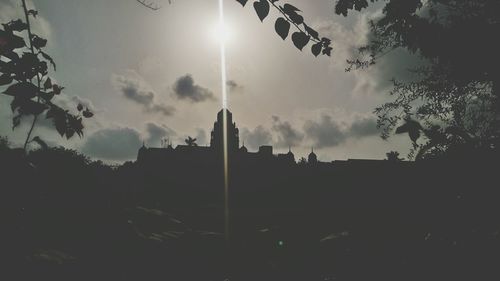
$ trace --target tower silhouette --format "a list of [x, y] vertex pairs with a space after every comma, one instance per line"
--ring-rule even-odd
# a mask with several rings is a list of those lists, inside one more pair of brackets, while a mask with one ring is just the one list
[[223, 109], [218, 112], [216, 122], [214, 122], [214, 127], [211, 133], [211, 137], [210, 146], [211, 147], [216, 150], [223, 150], [223, 143], [224, 139], [223, 132], [223, 126], [224, 122], [223, 117], [223, 111], [226, 110], [227, 114], [226, 113], [227, 119], [227, 146], [229, 151], [237, 151], [239, 147], [239, 131], [232, 119], [232, 114], [228, 109]]

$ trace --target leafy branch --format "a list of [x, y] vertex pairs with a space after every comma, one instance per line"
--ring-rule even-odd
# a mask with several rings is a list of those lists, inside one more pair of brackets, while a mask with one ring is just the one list
[[[311, 47], [311, 51], [315, 57], [321, 54], [330, 56], [332, 51], [331, 40], [325, 37], [320, 38], [319, 33], [304, 22], [304, 18], [299, 14], [300, 9], [290, 4], [286, 3], [281, 6], [276, 4], [277, 0], [258, 0], [253, 3], [254, 8], [260, 20], [263, 21], [269, 14], [271, 6], [275, 8], [282, 16], [277, 19], [275, 23], [275, 29], [278, 35], [284, 40], [289, 36], [291, 25], [293, 25], [298, 30], [292, 34], [292, 41], [296, 48], [302, 51], [305, 46], [310, 42], [314, 43]], [[248, 0], [235, 0], [243, 6], [245, 6]]]
[[[29, 142], [39, 142], [39, 136], [31, 139], [31, 135], [40, 115], [46, 111], [46, 119], [52, 119], [55, 128], [61, 136], [69, 139], [76, 134], [82, 137], [84, 127], [82, 122], [83, 118], [90, 118], [94, 115], [88, 108], [84, 110], [81, 104], [77, 109], [79, 113], [75, 115], [53, 103], [54, 96], [61, 94], [64, 87], [52, 82], [52, 80], [48, 75], [48, 64], [51, 64], [55, 72], [56, 66], [54, 60], [42, 50], [47, 45], [47, 40], [33, 33], [31, 29], [30, 17], [36, 18], [38, 12], [27, 8], [26, 1], [21, 0], [25, 18], [25, 23], [20, 18], [1, 25], [4, 29], [0, 29], [0, 86], [9, 86], [1, 93], [13, 97], [11, 104], [11, 109], [14, 114], [12, 128], [14, 129], [20, 125], [22, 117], [32, 115], [34, 116], [24, 144], [25, 152]], [[22, 34], [23, 32], [27, 33], [28, 44], [25, 43], [25, 38], [16, 34]]]
[[[282, 15], [275, 21], [275, 30], [280, 37], [284, 40], [289, 36], [291, 25], [292, 25], [298, 30], [292, 34], [292, 41], [296, 48], [302, 51], [305, 46], [310, 42], [312, 42], [311, 51], [313, 55], [317, 57], [321, 54], [331, 56], [332, 48], [330, 39], [325, 37], [320, 37], [319, 33], [303, 21], [305, 19], [298, 13], [302, 11], [291, 4], [285, 3], [281, 6], [276, 4], [280, 0], [256, 0], [253, 4], [255, 10], [260, 20], [263, 21], [269, 15], [271, 6], [277, 10]], [[151, 2], [147, 2], [146, 0], [136, 0], [137, 2], [151, 10], [159, 10], [161, 7]], [[247, 4], [248, 0], [237, 0], [243, 7]]]

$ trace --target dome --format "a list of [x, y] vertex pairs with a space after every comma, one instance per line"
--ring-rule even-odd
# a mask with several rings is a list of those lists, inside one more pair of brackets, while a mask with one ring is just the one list
[[313, 150], [312, 150], [308, 157], [308, 161], [309, 163], [313, 163], [317, 162], [317, 156], [314, 152]]
[[240, 149], [240, 151], [245, 153], [249, 151], [248, 150], [245, 146], [244, 143], [243, 145]]

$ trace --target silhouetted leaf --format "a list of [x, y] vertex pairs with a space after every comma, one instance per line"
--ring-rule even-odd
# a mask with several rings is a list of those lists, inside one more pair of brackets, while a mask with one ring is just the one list
[[21, 114], [17, 114], [19, 115], [14, 116], [12, 122], [13, 122], [12, 129], [14, 129], [20, 125], [20, 123], [22, 115]]
[[313, 45], [312, 46], [311, 50], [313, 54], [313, 55], [317, 57], [321, 52], [322, 48], [322, 44], [323, 43], [319, 42]]
[[415, 130], [413, 129], [409, 131], [409, 136], [412, 141], [415, 142], [420, 138], [420, 132], [419, 130]]
[[68, 127], [66, 133], [67, 140], [68, 139], [69, 139], [74, 135], [72, 134], [77, 133], [81, 138], [83, 135], [83, 131], [84, 127], [81, 118], [68, 114], [67, 118], [68, 122]]
[[25, 103], [23, 102], [27, 99], [20, 97], [14, 97], [14, 98], [11, 103], [11, 108], [12, 112], [15, 112], [16, 109], [20, 107], [22, 103]]
[[69, 139], [74, 136], [75, 130], [74, 130], [70, 128], [66, 128], [65, 134], [67, 139]]
[[52, 92], [40, 92], [39, 95], [40, 97], [46, 101], [47, 101], [47, 102], [52, 100], [54, 96], [54, 93]]
[[40, 51], [40, 53], [43, 57], [45, 59], [49, 61], [53, 67], [54, 71], [56, 70], [56, 65], [54, 61], [49, 55], [42, 51]]
[[53, 84], [52, 87], [53, 91], [55, 95], [59, 95], [61, 92], [65, 87], [62, 87], [56, 84]]
[[47, 40], [40, 37], [36, 35], [32, 35], [32, 43], [34, 48], [40, 49], [46, 46], [47, 42]]
[[[347, 16], [348, 10], [350, 10], [354, 9], [358, 11], [359, 11], [368, 6], [368, 0], [339, 0], [336, 5], [335, 8], [335, 13], [339, 15], [342, 14], [343, 16]], [[373, 2], [377, 0], [369, 0]]]
[[8, 85], [8, 84], [12, 83], [12, 79], [13, 80], [10, 74], [4, 74], [0, 76], [0, 86]]
[[45, 141], [44, 141], [38, 136], [36, 136], [30, 141], [35, 142], [41, 147], [41, 148], [45, 150], [46, 149], [48, 149], [48, 146]]
[[323, 52], [323, 55], [331, 56], [331, 51], [333, 50], [332, 47], [328, 47], [330, 46], [324, 48], [322, 54]]
[[310, 27], [304, 23], [304, 27], [307, 33], [312, 37], [318, 40], [319, 40], [319, 33], [315, 30]]
[[277, 19], [275, 25], [275, 29], [279, 36], [284, 40], [286, 39], [289, 33], [290, 27], [291, 26], [289, 22], [285, 19], [281, 17]]
[[5, 92], [4, 90], [4, 94], [8, 95], [27, 99], [35, 97], [37, 95], [38, 89], [36, 86], [28, 82], [22, 82], [9, 86]]
[[261, 0], [254, 2], [253, 6], [260, 20], [262, 21], [268, 16], [270, 9], [270, 5], [268, 1], [266, 0]]
[[60, 112], [54, 112], [55, 114], [52, 118], [57, 131], [61, 136], [61, 137], [65, 135], [67, 127], [67, 116], [63, 111], [62, 115]]
[[35, 19], [37, 17], [38, 13], [38, 11], [34, 10], [33, 11], [32, 9], [28, 11], [28, 15], [32, 15]]
[[24, 39], [21, 37], [5, 31], [4, 30], [0, 30], [0, 55], [10, 52], [15, 49], [24, 47], [25, 45]]
[[40, 114], [47, 109], [47, 105], [31, 100], [25, 100], [21, 105], [19, 109], [19, 112], [25, 115], [38, 115]]
[[88, 108], [84, 111], [83, 112], [83, 116], [86, 118], [90, 118], [94, 116], [94, 115]]
[[300, 50], [302, 50], [308, 43], [310, 39], [310, 37], [306, 34], [303, 32], [296, 32], [292, 34], [292, 40], [295, 46]]
[[405, 133], [409, 131], [409, 127], [406, 123], [402, 125], [397, 128], [396, 129], [395, 133], [398, 134], [400, 134]]
[[48, 77], [44, 83], [44, 88], [45, 90], [51, 88], [52, 88], [52, 82], [50, 77]]
[[290, 4], [286, 3], [282, 8], [283, 10], [286, 14], [293, 13], [301, 10], [297, 8], [296, 7]]
[[299, 25], [303, 23], [304, 22], [304, 18], [296, 12], [299, 11], [301, 11], [300, 10], [293, 6], [289, 4], [286, 4], [281, 8], [286, 15], [296, 24]]
[[16, 61], [19, 60], [19, 56], [16, 52], [12, 51], [13, 52], [9, 52], [2, 55], [5, 57], [6, 57], [12, 61]]
[[411, 119], [407, 119], [404, 124], [397, 128], [395, 133], [398, 134], [404, 133], [408, 132], [410, 139], [414, 142], [416, 142], [420, 137], [420, 131], [423, 130], [422, 126], [416, 121]]
[[2, 24], [4, 27], [5, 31], [16, 31], [20, 32], [27, 29], [28, 27], [26, 23], [25, 23], [20, 19], [16, 20], [13, 20], [6, 24]]
[[248, 1], [249, 0], [235, 0], [238, 2], [244, 7]]

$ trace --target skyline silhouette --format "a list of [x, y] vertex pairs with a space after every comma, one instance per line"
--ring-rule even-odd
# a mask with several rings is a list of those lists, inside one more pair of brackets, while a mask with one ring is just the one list
[[500, 41], [494, 39], [500, 28], [500, 2], [496, 0], [394, 0], [378, 1], [356, 0], [317, 1], [295, 0], [126, 0], [58, 1], [0, 0], [0, 222], [0, 280], [118, 280], [241, 281], [270, 280], [353, 281], [500, 280], [500, 194], [498, 172], [500, 161]]

